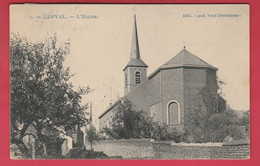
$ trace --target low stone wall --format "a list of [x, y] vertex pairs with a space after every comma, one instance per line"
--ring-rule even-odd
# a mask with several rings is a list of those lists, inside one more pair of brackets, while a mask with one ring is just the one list
[[154, 157], [156, 159], [249, 159], [250, 157], [250, 149], [249, 145], [245, 145], [225, 146], [217, 146], [219, 145], [213, 146], [215, 145], [207, 146], [208, 145], [196, 146], [193, 145], [189, 146], [177, 145], [173, 145], [162, 143], [153, 143], [153, 147]]
[[154, 157], [152, 143], [149, 142], [149, 140], [141, 140], [137, 139], [131, 140], [109, 140], [95, 141], [93, 142], [93, 146], [95, 151], [103, 151], [106, 155], [111, 156], [122, 156], [122, 158], [127, 159], [150, 159]]
[[139, 140], [133, 139], [135, 140], [110, 140], [94, 141], [93, 145], [95, 151], [103, 151], [106, 155], [111, 156], [122, 156], [123, 159], [250, 159], [250, 149], [249, 145], [242, 145], [222, 146], [222, 144], [215, 144], [211, 145], [203, 144], [171, 144], [171, 142], [151, 142], [148, 140]]

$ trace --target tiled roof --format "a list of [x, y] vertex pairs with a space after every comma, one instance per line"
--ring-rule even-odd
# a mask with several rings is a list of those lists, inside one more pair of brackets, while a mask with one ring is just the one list
[[160, 67], [163, 68], [182, 67], [186, 67], [184, 66], [191, 67], [206, 67], [211, 68], [217, 70], [217, 68], [216, 68], [204, 61], [199, 58], [193, 54], [188, 51], [184, 48], [184, 49], [171, 59], [163, 65]]
[[131, 58], [127, 65], [128, 68], [128, 66], [141, 67], [149, 67], [140, 59], [135, 59]]

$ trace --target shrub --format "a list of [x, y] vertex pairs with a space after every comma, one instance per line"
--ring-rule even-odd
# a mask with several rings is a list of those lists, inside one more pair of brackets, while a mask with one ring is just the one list
[[234, 111], [230, 109], [226, 109], [224, 112], [220, 113], [210, 113], [206, 111], [196, 110], [187, 115], [187, 122], [185, 127], [185, 131], [189, 138], [188, 140], [191, 142], [195, 142], [199, 143], [206, 142], [223, 142], [225, 138], [225, 137], [230, 136], [236, 140], [243, 139], [245, 138], [245, 135], [239, 129], [239, 120], [238, 116]]
[[152, 127], [153, 125], [152, 132], [151, 138], [152, 138], [159, 141], [162, 140], [170, 140], [178, 143], [184, 141], [185, 137], [185, 133], [183, 131], [179, 131], [175, 128], [173, 128], [165, 124], [166, 123], [153, 122]]

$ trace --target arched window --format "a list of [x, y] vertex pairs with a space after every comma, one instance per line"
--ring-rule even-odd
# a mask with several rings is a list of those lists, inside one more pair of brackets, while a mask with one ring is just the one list
[[167, 106], [167, 124], [180, 124], [180, 111], [179, 104], [178, 102], [173, 100], [174, 101], [170, 101]]
[[136, 84], [140, 84], [141, 82], [141, 75], [139, 71], [138, 70], [135, 74], [135, 80]]
[[125, 73], [125, 88], [127, 85], [127, 73]]

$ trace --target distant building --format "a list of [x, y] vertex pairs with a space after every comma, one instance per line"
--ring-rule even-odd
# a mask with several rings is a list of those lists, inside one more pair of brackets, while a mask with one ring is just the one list
[[[150, 75], [146, 77], [146, 70], [148, 66], [142, 61], [139, 49], [137, 29], [136, 18], [134, 18], [134, 24], [130, 57], [130, 61], [123, 70], [125, 76], [124, 81], [125, 97], [132, 101], [133, 105], [139, 110], [146, 111], [147, 115], [154, 118], [154, 120], [165, 123], [178, 129], [182, 129], [185, 124], [185, 115], [189, 113], [196, 105], [196, 101], [194, 100], [202, 90], [205, 90], [206, 96], [211, 96], [209, 97], [214, 100], [203, 102], [205, 103], [204, 108], [211, 106], [216, 112], [225, 107], [225, 101], [217, 94], [217, 88], [218, 90], [216, 73], [218, 69], [207, 63], [188, 51], [187, 51], [185, 47], [175, 56], [156, 70]], [[113, 116], [117, 110], [117, 106], [120, 101], [119, 100], [108, 108], [106, 111], [99, 116], [100, 125], [100, 129], [111, 126], [112, 122]]]

